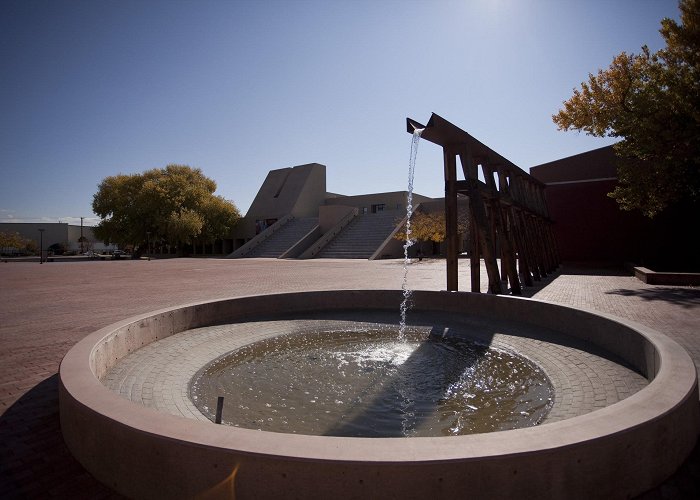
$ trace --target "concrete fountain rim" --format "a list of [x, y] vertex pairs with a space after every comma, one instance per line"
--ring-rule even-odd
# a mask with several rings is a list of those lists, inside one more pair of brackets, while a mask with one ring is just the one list
[[[62, 388], [74, 398], [104, 417], [149, 434], [166, 436], [171, 439], [187, 441], [203, 446], [224, 447], [232, 446], [241, 452], [280, 455], [302, 459], [409, 462], [462, 459], [521, 453], [572, 445], [637, 426], [670, 410], [697, 391], [694, 364], [683, 348], [667, 337], [647, 327], [603, 313], [574, 308], [520, 297], [481, 295], [499, 301], [523, 301], [542, 304], [555, 308], [580, 312], [602, 318], [638, 333], [655, 347], [660, 361], [657, 373], [646, 388], [618, 403], [585, 415], [530, 428], [464, 436], [401, 439], [393, 438], [345, 438], [274, 433], [216, 425], [161, 413], [131, 402], [111, 392], [97, 379], [91, 357], [96, 346], [124, 328], [142, 323], [146, 320], [188, 309], [216, 303], [222, 304], [258, 297], [281, 297], [293, 295], [330, 294], [338, 292], [321, 291], [280, 294], [254, 295], [191, 303], [136, 315], [103, 328], [85, 337], [68, 352], [61, 363], [60, 374]], [[415, 292], [419, 294], [459, 294], [480, 295], [467, 292]], [[390, 291], [354, 291], [365, 294]]]
[[585, 338], [615, 354], [654, 378], [644, 389], [614, 404], [573, 418], [522, 429], [461, 436], [396, 438], [350, 438], [273, 433], [219, 425], [160, 412], [133, 402], [109, 390], [97, 377], [107, 364], [159, 337], [211, 324], [249, 320], [278, 309], [282, 314], [319, 309], [323, 303], [328, 310], [367, 309], [395, 310], [403, 297], [400, 290], [340, 290], [247, 296], [189, 304], [138, 315], [113, 324], [85, 337], [66, 354], [60, 366], [59, 401], [63, 437], [71, 453], [94, 477], [129, 498], [189, 498], [201, 496], [280, 498], [335, 498], [386, 497], [419, 498], [436, 495], [445, 498], [477, 497], [598, 498], [633, 497], [651, 489], [672, 474], [688, 456], [699, 434], [700, 412], [695, 364], [681, 346], [654, 330], [605, 314], [527, 299], [460, 292], [415, 291], [414, 300], [417, 309], [478, 315], [557, 330], [557, 325], [575, 337]]

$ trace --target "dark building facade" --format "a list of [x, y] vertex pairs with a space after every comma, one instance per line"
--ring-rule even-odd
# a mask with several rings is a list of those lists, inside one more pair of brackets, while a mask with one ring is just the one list
[[616, 159], [612, 145], [530, 168], [531, 175], [546, 185], [546, 195], [550, 215], [554, 222], [554, 231], [562, 261], [600, 265], [621, 265], [628, 262], [652, 268], [658, 271], [700, 271], [699, 250], [694, 241], [698, 239], [693, 233], [697, 230], [697, 208], [676, 206], [665, 211], [653, 219], [647, 218], [638, 211], [622, 211], [616, 201], [608, 196], [617, 183]]

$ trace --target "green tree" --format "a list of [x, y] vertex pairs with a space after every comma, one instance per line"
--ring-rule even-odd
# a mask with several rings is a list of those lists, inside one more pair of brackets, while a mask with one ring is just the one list
[[96, 236], [103, 240], [125, 246], [131, 243], [145, 249], [146, 241], [160, 241], [167, 244], [180, 246], [197, 240], [210, 241], [227, 236], [240, 218], [240, 213], [233, 203], [213, 194], [216, 189], [216, 183], [202, 174], [201, 170], [181, 165], [169, 165], [164, 169], [153, 169], [140, 174], [109, 176], [101, 182], [93, 199], [93, 210], [102, 219], [95, 229]]
[[640, 54], [621, 53], [615, 57], [608, 69], [598, 71], [597, 75], [589, 74], [588, 82], [583, 82], [552, 119], [560, 130], [578, 130], [594, 136], [622, 138], [615, 146], [619, 184], [610, 195], [625, 210], [638, 209], [651, 218], [676, 202], [698, 203], [700, 196], [700, 0], [680, 0], [680, 24], [668, 18], [662, 20], [660, 31], [667, 45], [653, 55], [645, 45]]

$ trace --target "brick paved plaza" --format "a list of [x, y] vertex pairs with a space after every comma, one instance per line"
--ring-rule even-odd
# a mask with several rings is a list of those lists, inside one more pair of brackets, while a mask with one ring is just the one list
[[[157, 309], [195, 301], [262, 293], [309, 290], [346, 289], [397, 289], [401, 287], [402, 261], [330, 260], [291, 261], [264, 259], [225, 260], [210, 259], [174, 259], [150, 261], [106, 261], [63, 263], [0, 263], [0, 498], [119, 498], [93, 479], [72, 457], [63, 443], [58, 416], [57, 370], [61, 359], [72, 346], [89, 333], [123, 318]], [[632, 277], [608, 272], [583, 272], [563, 267], [560, 272], [525, 290], [525, 295], [544, 300], [606, 312], [647, 325], [673, 338], [688, 350], [700, 367], [700, 288], [646, 285]], [[697, 448], [679, 473], [644, 498], [689, 498], [699, 493], [700, 455]], [[444, 288], [444, 260], [425, 260], [410, 267], [409, 288], [439, 291]], [[460, 263], [460, 289], [468, 290], [470, 274], [467, 260]], [[487, 284], [483, 271], [482, 286]]]

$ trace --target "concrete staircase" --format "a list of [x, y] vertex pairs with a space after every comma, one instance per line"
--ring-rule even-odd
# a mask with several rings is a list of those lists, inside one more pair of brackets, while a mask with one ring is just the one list
[[391, 233], [404, 214], [396, 211], [358, 215], [348, 226], [325, 247], [318, 254], [317, 258], [332, 258], [369, 259]]
[[318, 224], [318, 218], [294, 218], [287, 223], [280, 229], [244, 257], [278, 258], [285, 252], [295, 244]]

